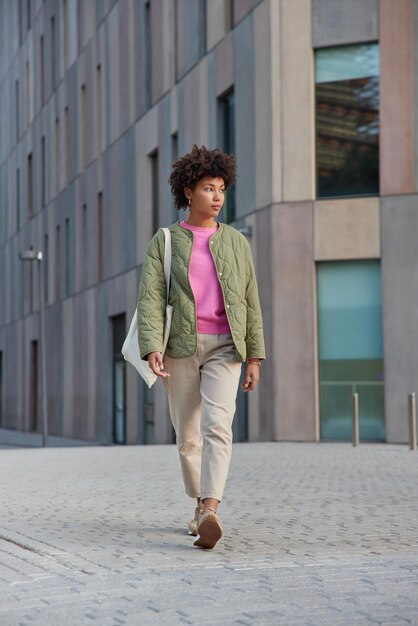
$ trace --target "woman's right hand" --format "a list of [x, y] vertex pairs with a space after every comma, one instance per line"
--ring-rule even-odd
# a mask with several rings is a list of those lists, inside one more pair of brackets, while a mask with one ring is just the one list
[[161, 352], [152, 352], [148, 354], [148, 362], [151, 369], [156, 376], [161, 377], [167, 377], [171, 375], [164, 369], [163, 357]]

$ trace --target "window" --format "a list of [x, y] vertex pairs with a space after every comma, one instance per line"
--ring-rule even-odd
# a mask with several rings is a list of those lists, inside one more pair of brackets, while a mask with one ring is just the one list
[[23, 24], [22, 5], [22, 0], [19, 0], [19, 8], [18, 19], [19, 25], [18, 23], [19, 29], [19, 41], [20, 45], [22, 45], [23, 39]]
[[317, 194], [318, 198], [329, 197], [379, 194], [379, 44], [363, 44], [318, 50], [315, 55], [316, 104], [316, 150], [317, 172]]
[[103, 103], [102, 80], [102, 76], [101, 65], [99, 64], [96, 68], [96, 104], [97, 108], [96, 121], [96, 151], [99, 155], [103, 148]]
[[82, 204], [82, 222], [81, 245], [81, 265], [83, 277], [82, 283], [85, 287], [88, 283], [87, 278], [87, 265], [88, 261], [87, 256], [87, 204]]
[[155, 405], [154, 388], [149, 388], [143, 380], [142, 384], [143, 390], [143, 414], [144, 418], [143, 423], [143, 444], [154, 444], [155, 440], [154, 426], [155, 422]]
[[126, 317], [124, 313], [111, 318], [112, 326], [113, 386], [113, 442], [119, 444], [125, 444], [127, 440], [126, 425], [126, 362], [120, 350], [126, 335]]
[[63, 52], [64, 72], [67, 70], [68, 66], [68, 4], [67, 0], [63, 0], [62, 11], [63, 28], [62, 39]]
[[206, 0], [199, 0], [199, 17], [198, 15], [199, 23], [199, 44], [200, 48], [199, 52], [199, 56], [202, 57], [206, 54], [207, 43], [206, 39], [207, 19], [207, 15]]
[[30, 153], [27, 158], [27, 209], [28, 217], [31, 218], [33, 214], [33, 172], [32, 153]]
[[70, 148], [69, 144], [70, 140], [69, 117], [69, 109], [67, 105], [64, 110], [64, 158], [65, 156], [64, 163], [64, 184], [69, 180], [70, 158]]
[[40, 38], [40, 89], [41, 107], [44, 105], [45, 99], [44, 69], [44, 38], [42, 35]]
[[318, 262], [317, 272], [320, 402], [321, 439], [350, 440], [352, 435], [352, 393], [359, 393], [360, 438], [366, 440], [385, 440], [384, 405], [383, 345], [380, 261]]
[[20, 213], [21, 215], [20, 198], [20, 171], [19, 167], [16, 171], [16, 208], [17, 226], [17, 230], [21, 229], [20, 228], [21, 218]]
[[[29, 265], [29, 312], [32, 313], [34, 309], [34, 264], [35, 263], [31, 262], [27, 265]], [[31, 245], [29, 250], [34, 250], [33, 245]]]
[[226, 32], [228, 32], [233, 28], [234, 20], [234, 0], [225, 0], [225, 28]]
[[[178, 80], [182, 77], [197, 64], [206, 53], [207, 45], [207, 3], [216, 4], [221, 5], [222, 0], [216, 3], [211, 0], [176, 0], [175, 4], [174, 21], [174, 27], [175, 31], [174, 38], [175, 49], [174, 58], [174, 64], [176, 79]], [[223, 23], [218, 23], [213, 27], [219, 30], [222, 35], [225, 27]], [[221, 12], [219, 22], [223, 21]], [[222, 12], [222, 6], [219, 6], [219, 11]]]
[[15, 80], [15, 104], [16, 126], [16, 142], [20, 141], [19, 140], [20, 134], [20, 122], [19, 89], [19, 80]]
[[55, 256], [55, 299], [58, 300], [61, 298], [61, 282], [60, 278], [61, 270], [60, 266], [61, 264], [60, 236], [60, 227], [58, 224], [56, 227]]
[[98, 270], [98, 280], [99, 282], [103, 280], [104, 272], [104, 228], [103, 205], [103, 193], [99, 192], [97, 195], [97, 228], [98, 252], [97, 256]]
[[70, 266], [71, 268], [70, 261], [71, 257], [70, 250], [70, 227], [69, 218], [66, 218], [65, 221], [65, 296], [68, 296], [70, 292]]
[[[219, 99], [219, 121], [220, 135], [219, 142], [225, 153], [235, 153], [235, 115], [234, 92], [233, 90]], [[222, 210], [223, 216], [223, 222], [230, 223], [236, 220], [235, 201], [235, 185], [228, 189], [225, 199], [224, 206]]]
[[144, 37], [142, 38], [143, 44], [142, 50], [143, 60], [143, 66], [145, 74], [144, 76], [145, 98], [145, 108], [147, 109], [151, 106], [152, 100], [152, 67], [151, 44], [151, 9], [149, 0], [144, 3]]
[[31, 101], [30, 78], [30, 65], [28, 60], [26, 63], [26, 125], [27, 127], [30, 123], [31, 115]]
[[86, 140], [87, 142], [86, 111], [86, 86], [84, 83], [81, 88], [80, 109], [80, 146], [81, 150], [80, 159], [80, 166], [82, 170], [86, 164], [87, 160], [86, 155], [87, 149]]
[[152, 224], [153, 234], [156, 233], [159, 227], [159, 160], [158, 151], [156, 151], [150, 155], [151, 171], [151, 191], [152, 213]]
[[171, 135], [171, 158], [172, 162], [176, 160], [178, 157], [179, 150], [178, 143], [178, 133], [176, 132]]
[[[179, 155], [178, 138], [178, 133], [176, 132], [171, 135], [171, 161], [173, 162], [177, 159]], [[172, 204], [173, 217], [174, 221], [178, 221], [178, 212], [176, 208], [174, 206], [174, 200]]]
[[30, 369], [29, 392], [29, 431], [34, 432], [38, 431], [38, 415], [39, 395], [38, 393], [39, 389], [38, 370], [39, 372], [38, 363], [39, 359], [38, 350], [38, 343], [36, 340], [32, 340], [30, 346]]
[[42, 136], [41, 141], [41, 204], [43, 208], [46, 203], [46, 153], [45, 140], [45, 136]]
[[33, 0], [27, 0], [27, 30], [29, 31], [31, 28], [32, 17], [31, 8], [31, 1]]
[[55, 193], [58, 194], [59, 190], [59, 185], [60, 163], [60, 129], [59, 118], [56, 118], [55, 123], [55, 160], [54, 164], [55, 172]]
[[52, 16], [50, 21], [51, 43], [51, 85], [52, 91], [55, 87], [56, 81], [56, 35], [55, 20], [55, 16]]
[[44, 239], [44, 258], [43, 262], [44, 280], [44, 299], [45, 303], [48, 303], [49, 297], [49, 238], [48, 234], [45, 234]]

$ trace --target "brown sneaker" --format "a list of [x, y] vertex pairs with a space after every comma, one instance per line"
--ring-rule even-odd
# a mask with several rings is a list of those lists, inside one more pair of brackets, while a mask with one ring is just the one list
[[193, 536], [197, 536], [197, 527], [199, 515], [200, 513], [203, 509], [203, 504], [198, 504], [200, 505], [196, 507], [195, 512], [194, 518], [189, 522], [188, 527], [189, 529], [188, 534]]
[[212, 509], [205, 507], [199, 514], [197, 525], [197, 538], [193, 545], [207, 549], [212, 549], [223, 535], [222, 525], [216, 512]]

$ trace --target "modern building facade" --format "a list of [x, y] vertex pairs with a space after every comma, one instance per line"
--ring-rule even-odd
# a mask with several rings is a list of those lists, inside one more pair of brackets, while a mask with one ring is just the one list
[[[46, 323], [48, 409], [51, 433], [109, 443], [171, 443], [173, 438], [164, 389], [160, 381], [149, 391], [119, 352], [135, 308], [142, 263], [147, 245], [155, 230], [176, 220], [167, 180], [173, 159], [196, 143], [236, 152], [239, 177], [221, 217], [248, 235], [253, 250], [264, 317], [267, 354], [257, 392], [239, 395], [234, 430], [235, 440], [349, 440], [352, 392], [359, 393], [361, 439], [370, 441], [407, 442], [408, 434], [408, 394], [418, 389], [418, 4], [410, 0], [0, 0], [0, 373], [0, 426], [25, 430], [41, 430], [40, 301], [44, 307]], [[32, 248], [43, 252], [44, 293], [37, 288], [38, 264], [19, 261], [19, 252]]]

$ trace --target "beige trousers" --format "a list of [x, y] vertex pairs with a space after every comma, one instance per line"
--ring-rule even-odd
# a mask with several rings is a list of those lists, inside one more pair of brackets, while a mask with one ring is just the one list
[[171, 419], [176, 433], [176, 439], [186, 494], [194, 498], [214, 498], [221, 502], [229, 468], [232, 449], [232, 425], [241, 370], [241, 363], [237, 358], [233, 340], [230, 334], [216, 335], [198, 334], [198, 345], [196, 354], [183, 358], [164, 357], [164, 366], [171, 376], [162, 379], [168, 394]]

